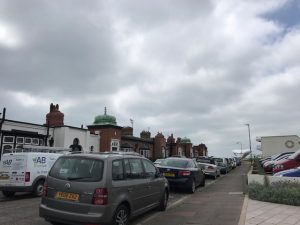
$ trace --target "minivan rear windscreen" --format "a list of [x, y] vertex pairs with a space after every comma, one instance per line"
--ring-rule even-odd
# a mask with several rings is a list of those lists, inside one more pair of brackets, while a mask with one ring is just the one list
[[99, 181], [102, 179], [103, 171], [103, 164], [104, 164], [102, 160], [86, 158], [68, 157], [61, 157], [56, 161], [51, 170], [49, 174], [49, 176], [59, 179], [81, 182], [94, 182]]

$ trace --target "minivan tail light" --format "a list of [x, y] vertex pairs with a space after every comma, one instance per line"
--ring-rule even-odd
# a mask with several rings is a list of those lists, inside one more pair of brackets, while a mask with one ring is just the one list
[[99, 205], [104, 205], [108, 204], [108, 192], [106, 188], [97, 188], [94, 192], [92, 203], [92, 204]]
[[45, 181], [43, 187], [43, 197], [47, 197], [48, 195], [48, 186], [47, 181]]
[[208, 166], [208, 169], [214, 169], [214, 167], [212, 166]]
[[30, 180], [30, 172], [26, 172], [25, 175], [25, 182], [29, 182]]
[[178, 174], [180, 176], [190, 176], [190, 171], [179, 171]]

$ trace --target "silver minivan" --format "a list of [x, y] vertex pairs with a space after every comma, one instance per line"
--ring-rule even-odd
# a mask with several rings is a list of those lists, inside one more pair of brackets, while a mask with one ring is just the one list
[[128, 224], [130, 218], [134, 217], [154, 208], [157, 208], [162, 211], [166, 209], [168, 200], [169, 192], [168, 182], [151, 161], [137, 154], [105, 153], [82, 153], [62, 156], [56, 161], [49, 173], [46, 181], [44, 187], [43, 195], [39, 209], [40, 216], [53, 224], [114, 224]]

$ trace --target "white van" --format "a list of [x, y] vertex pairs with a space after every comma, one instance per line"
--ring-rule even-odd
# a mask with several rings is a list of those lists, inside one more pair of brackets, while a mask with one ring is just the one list
[[69, 151], [69, 149], [56, 148], [37, 146], [26, 146], [22, 149], [11, 150], [11, 153], [7, 153], [3, 154], [1, 159], [0, 166], [0, 189], [5, 197], [11, 197], [17, 192], [32, 192], [36, 196], [41, 196], [43, 192], [43, 187], [45, 179], [49, 171], [56, 160], [62, 155]]

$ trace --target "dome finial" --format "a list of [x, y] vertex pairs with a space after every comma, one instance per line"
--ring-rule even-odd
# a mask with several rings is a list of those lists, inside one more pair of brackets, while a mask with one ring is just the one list
[[107, 115], [107, 109], [105, 105], [104, 111], [104, 115]]

